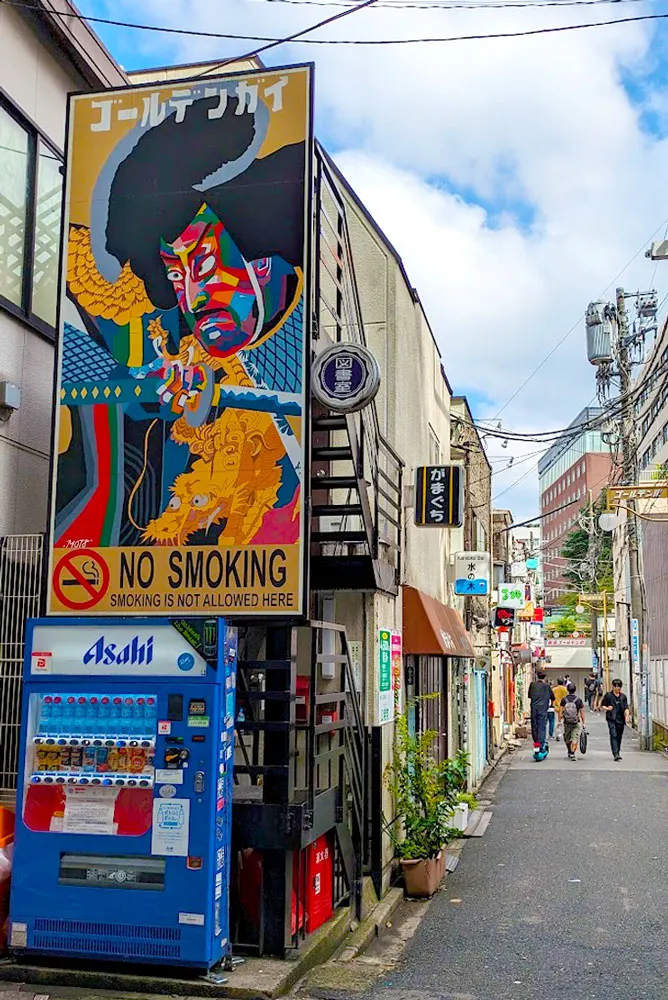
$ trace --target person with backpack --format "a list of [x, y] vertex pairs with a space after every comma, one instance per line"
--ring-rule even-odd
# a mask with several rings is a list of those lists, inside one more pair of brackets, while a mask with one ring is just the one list
[[588, 707], [590, 711], [593, 710], [594, 704], [594, 700], [597, 684], [597, 677], [593, 669], [591, 674], [585, 681], [585, 694]]
[[576, 695], [576, 685], [570, 681], [567, 686], [568, 694], [561, 702], [561, 712], [564, 729], [564, 740], [567, 745], [569, 760], [575, 761], [581, 730], [585, 723], [584, 702]]
[[561, 705], [562, 699], [566, 697], [568, 693], [567, 688], [562, 677], [557, 678], [557, 684], [553, 689], [553, 693], [555, 697], [555, 703], [557, 714], [556, 740], [559, 741], [563, 735], [563, 723], [561, 711]]
[[620, 753], [622, 740], [625, 727], [629, 721], [630, 715], [627, 696], [622, 692], [622, 680], [617, 678], [612, 680], [612, 690], [604, 695], [601, 705], [606, 713], [606, 719], [609, 730], [611, 748], [614, 760], [619, 762], [622, 758]]
[[549, 748], [546, 737], [546, 730], [548, 718], [548, 711], [555, 699], [551, 686], [546, 679], [546, 672], [544, 668], [538, 668], [536, 672], [536, 680], [532, 681], [529, 687], [528, 696], [530, 701], [532, 734], [534, 745], [534, 759], [538, 761], [543, 760], [547, 755]]

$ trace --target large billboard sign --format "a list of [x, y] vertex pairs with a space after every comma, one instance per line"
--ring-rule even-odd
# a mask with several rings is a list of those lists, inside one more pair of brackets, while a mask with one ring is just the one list
[[69, 110], [64, 259], [61, 294], [49, 598], [50, 613], [91, 614], [302, 614], [305, 588], [304, 504], [309, 352], [309, 232], [312, 147], [311, 66], [142, 86], [71, 97]]

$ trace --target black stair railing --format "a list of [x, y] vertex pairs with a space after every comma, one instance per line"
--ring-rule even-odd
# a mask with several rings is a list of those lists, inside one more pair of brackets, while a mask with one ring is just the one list
[[[402, 495], [402, 461], [381, 432], [375, 401], [357, 413], [341, 416], [327, 414], [314, 416], [313, 428], [317, 438], [313, 450], [315, 473], [312, 483], [313, 490], [327, 492], [329, 499], [314, 503], [312, 514], [319, 522], [312, 535], [312, 541], [327, 547], [323, 555], [351, 554], [360, 546], [375, 560], [381, 559], [394, 568], [394, 587], [399, 584], [401, 573]], [[322, 340], [345, 341], [367, 346], [347, 219], [345, 202], [325, 153], [318, 145], [315, 160], [316, 205], [317, 301], [316, 331]]]

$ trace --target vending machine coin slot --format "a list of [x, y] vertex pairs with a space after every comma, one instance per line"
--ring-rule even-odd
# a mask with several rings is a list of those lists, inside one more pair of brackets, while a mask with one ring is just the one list
[[178, 770], [181, 766], [181, 749], [177, 746], [166, 746], [164, 753], [164, 768], [170, 770]]

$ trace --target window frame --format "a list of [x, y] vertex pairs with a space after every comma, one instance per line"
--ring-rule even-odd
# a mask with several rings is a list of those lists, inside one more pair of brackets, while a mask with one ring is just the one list
[[59, 316], [59, 300], [56, 301], [56, 323], [52, 326], [33, 312], [33, 288], [38, 187], [38, 167], [40, 142], [60, 160], [62, 177], [57, 282], [59, 289], [62, 267], [62, 252], [65, 181], [65, 164], [63, 151], [26, 115], [14, 103], [4, 89], [0, 86], [0, 108], [26, 133], [28, 144], [26, 182], [25, 226], [21, 283], [21, 306], [16, 304], [0, 293], [0, 308], [31, 328], [51, 342], [55, 343]]

